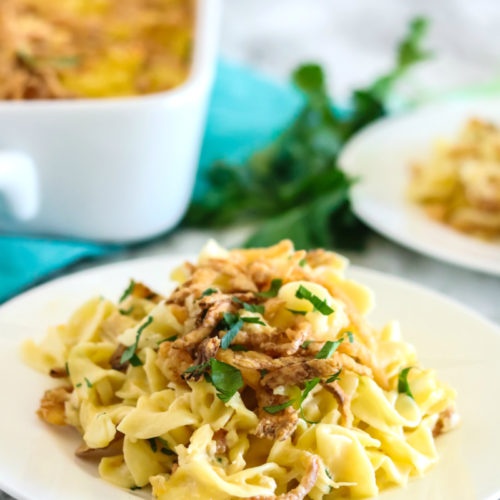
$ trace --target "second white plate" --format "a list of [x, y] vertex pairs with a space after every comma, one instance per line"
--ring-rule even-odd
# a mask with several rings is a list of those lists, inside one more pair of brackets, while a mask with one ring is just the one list
[[490, 243], [467, 236], [430, 219], [420, 208], [407, 200], [405, 194], [409, 180], [409, 172], [411, 163], [428, 155], [436, 138], [453, 138], [469, 117], [485, 118], [500, 126], [500, 99], [483, 99], [431, 105], [401, 116], [386, 118], [365, 129], [354, 137], [345, 147], [339, 161], [344, 171], [360, 180], [352, 188], [353, 208], [357, 215], [374, 229], [404, 246], [436, 258], [465, 267], [500, 276], [500, 243]]

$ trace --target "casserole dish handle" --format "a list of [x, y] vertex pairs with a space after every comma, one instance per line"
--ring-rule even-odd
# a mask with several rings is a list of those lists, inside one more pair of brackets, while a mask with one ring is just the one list
[[34, 217], [38, 211], [39, 205], [39, 192], [38, 179], [35, 166], [30, 157], [23, 153], [12, 151], [0, 151], [0, 198], [2, 198], [10, 215], [19, 220], [28, 220]]

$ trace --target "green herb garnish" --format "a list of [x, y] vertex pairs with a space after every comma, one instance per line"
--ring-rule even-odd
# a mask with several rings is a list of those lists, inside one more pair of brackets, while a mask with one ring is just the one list
[[307, 263], [307, 262], [306, 258], [304, 258], [300, 260], [298, 264], [299, 264], [300, 267], [304, 267]]
[[342, 370], [340, 368], [336, 373], [332, 375], [328, 378], [326, 379], [325, 383], [331, 383], [339, 379], [340, 375]]
[[142, 487], [135, 485], [133, 487], [132, 485], [129, 489], [132, 491], [141, 490], [142, 488]]
[[70, 376], [69, 366], [67, 360], [65, 363], [65, 369], [67, 376]]
[[299, 310], [289, 309], [287, 308], [288, 311], [294, 314], [302, 315], [306, 315], [307, 313], [307, 311], [303, 311]]
[[313, 340], [307, 340], [303, 342], [300, 347], [304, 349], [307, 349], [310, 344], [314, 342]]
[[183, 224], [201, 227], [226, 226], [248, 220], [260, 221], [259, 228], [246, 242], [247, 247], [269, 246], [284, 238], [290, 238], [297, 248], [330, 248], [361, 249], [367, 237], [367, 229], [356, 217], [351, 209], [350, 188], [355, 181], [338, 168], [337, 159], [343, 145], [360, 129], [387, 114], [389, 98], [396, 83], [415, 64], [427, 58], [429, 54], [421, 48], [428, 22], [421, 18], [417, 18], [410, 23], [408, 32], [398, 47], [394, 69], [365, 88], [353, 92], [347, 111], [329, 98], [323, 71], [318, 65], [310, 64], [299, 67], [293, 74], [293, 81], [305, 98], [305, 103], [293, 121], [276, 139], [263, 149], [254, 153], [243, 165], [215, 162], [206, 173], [207, 188], [204, 195], [193, 199]]
[[309, 301], [314, 307], [314, 309], [324, 315], [329, 315], [335, 311], [327, 304], [326, 299], [322, 300], [318, 297], [310, 292], [307, 288], [302, 285], [300, 285], [295, 294], [295, 297]]
[[119, 313], [123, 315], [127, 315], [131, 314], [134, 308], [134, 306], [131, 306], [127, 309], [119, 309]]
[[174, 342], [179, 337], [176, 335], [174, 335], [168, 338], [164, 339], [163, 339], [157, 342], [158, 345], [163, 343], [166, 342]]
[[136, 334], [136, 338], [134, 343], [126, 348], [122, 355], [120, 359], [120, 363], [123, 364], [127, 362], [127, 361], [134, 366], [138, 366], [142, 365], [141, 360], [137, 357], [136, 351], [138, 347], [138, 343], [143, 330], [147, 327], [153, 322], [153, 318], [150, 316], [148, 316], [147, 320], [139, 327]]
[[202, 364], [190, 366], [184, 373], [192, 376], [196, 378], [203, 375], [206, 381], [212, 384], [217, 390], [217, 397], [227, 403], [236, 392], [244, 385], [242, 376], [240, 371], [235, 367], [226, 363], [219, 361], [212, 357], [210, 360]]
[[135, 281], [131, 279], [128, 286], [124, 291], [121, 296], [119, 300], [119, 303], [123, 302], [128, 296], [132, 293], [136, 283], [135, 282]]
[[330, 358], [337, 349], [339, 345], [343, 342], [343, 338], [340, 339], [335, 341], [326, 341], [320, 351], [316, 354], [315, 358], [318, 359], [326, 359]]
[[265, 324], [259, 317], [253, 317], [245, 316], [247, 317], [242, 317], [240, 318], [244, 323], [257, 324], [264, 326], [266, 326], [266, 322]]
[[269, 370], [265, 369], [261, 369], [259, 370], [260, 376], [261, 378], [265, 377], [269, 372]]
[[85, 378], [84, 376], [84, 380], [86, 384], [86, 385], [88, 388], [92, 388], [93, 386], [93, 385], [86, 376]]
[[74, 386], [78, 388], [82, 387], [82, 383], [78, 383]]
[[243, 379], [240, 371], [233, 366], [212, 358], [209, 363], [211, 368], [210, 379], [211, 382], [217, 391], [217, 395], [223, 402], [227, 403], [238, 390], [243, 387]]
[[157, 446], [156, 439], [154, 438], [151, 438], [147, 439], [150, 445], [151, 449], [154, 453], [156, 453], [158, 449]]
[[206, 291], [205, 289], [201, 295], [201, 297], [203, 297], [208, 296], [218, 292], [218, 290], [213, 288], [207, 288]]
[[223, 313], [223, 325], [227, 328], [227, 332], [221, 340], [220, 347], [224, 349], [227, 349], [242, 327], [243, 326], [243, 322], [239, 315], [231, 313]]
[[239, 344], [231, 344], [228, 348], [234, 351], [248, 351], [248, 349], [246, 346]]
[[413, 399], [414, 399], [414, 397], [411, 391], [410, 386], [408, 380], [408, 376], [409, 372], [413, 367], [410, 366], [403, 369], [401, 371], [398, 377], [398, 393], [407, 395]]
[[249, 312], [253, 312], [257, 313], [264, 314], [265, 310], [265, 306], [261, 305], [250, 304], [242, 301], [238, 298], [233, 296], [232, 300], [233, 302], [238, 304], [242, 306], [245, 310]]
[[260, 292], [256, 295], [258, 295], [261, 297], [267, 298], [271, 298], [276, 297], [283, 283], [281, 279], [274, 279], [271, 281], [271, 285], [268, 291]]
[[302, 419], [311, 424], [319, 423], [317, 422], [310, 421], [304, 416], [303, 407], [302, 405], [305, 400], [311, 391], [320, 383], [321, 379], [318, 377], [312, 379], [305, 382], [305, 387], [303, 391], [299, 400], [299, 409], [300, 407], [299, 415]]
[[263, 410], [271, 414], [273, 414], [277, 413], [294, 404], [295, 400], [291, 399], [283, 403], [276, 405], [267, 406], [263, 407]]
[[354, 336], [352, 332], [351, 331], [347, 331], [346, 334], [348, 338], [349, 342], [349, 343], [353, 343], [354, 341]]

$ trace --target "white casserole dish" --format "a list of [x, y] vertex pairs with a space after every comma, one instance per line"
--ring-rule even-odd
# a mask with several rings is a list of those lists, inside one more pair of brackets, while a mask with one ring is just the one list
[[109, 242], [130, 242], [148, 238], [174, 227], [183, 215], [189, 201], [195, 177], [210, 92], [216, 64], [218, 29], [221, 5], [219, 0], [198, 0], [193, 58], [190, 76], [184, 84], [172, 90], [144, 96], [117, 98], [40, 101], [0, 101], [0, 232], [62, 236]]

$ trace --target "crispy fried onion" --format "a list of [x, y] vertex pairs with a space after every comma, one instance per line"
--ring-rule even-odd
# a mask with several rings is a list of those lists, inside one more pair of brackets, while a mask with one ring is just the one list
[[[300, 262], [307, 262], [309, 266], [331, 264], [340, 265], [331, 254], [317, 252], [308, 254], [303, 251], [292, 253], [289, 259], [280, 259], [279, 269], [275, 269], [273, 260], [252, 260], [244, 253], [232, 252], [230, 259], [206, 259], [196, 266], [188, 263], [182, 268], [186, 279], [165, 301], [184, 312], [184, 335], [171, 342], [161, 343], [156, 363], [168, 380], [185, 385], [187, 379], [199, 379], [202, 374], [191, 367], [206, 364], [213, 358], [233, 366], [241, 372], [245, 387], [245, 404], [259, 416], [259, 422], [254, 432], [258, 437], [273, 440], [284, 440], [293, 434], [299, 420], [298, 410], [292, 404], [274, 412], [265, 411], [266, 407], [276, 407], [286, 402], [288, 397], [281, 395], [280, 387], [297, 386], [303, 389], [308, 381], [318, 377], [322, 385], [336, 400], [342, 424], [349, 427], [353, 424], [351, 400], [337, 380], [328, 381], [336, 372], [345, 371], [373, 378], [383, 387], [388, 383], [376, 364], [370, 348], [371, 333], [363, 317], [340, 289], [332, 285], [328, 287], [331, 294], [345, 302], [350, 323], [348, 331], [354, 331], [354, 340], [345, 338], [330, 357], [323, 359], [315, 358], [325, 342], [314, 341], [304, 346], [305, 340], [314, 340], [311, 323], [300, 315], [293, 315], [284, 327], [273, 326], [283, 324], [275, 320], [283, 309], [283, 302], [280, 298], [263, 296], [261, 292], [269, 290], [273, 279], [280, 275], [283, 282], [301, 279], [319, 282]], [[253, 307], [263, 313], [264, 325], [243, 323], [232, 341], [240, 349], [221, 348], [221, 342], [228, 329], [223, 320], [226, 314], [245, 316], [241, 304], [247, 304], [247, 312]], [[279, 244], [275, 252], [290, 252], [289, 245]], [[249, 389], [253, 394], [247, 398]], [[282, 261], [289, 262], [283, 267]]]

